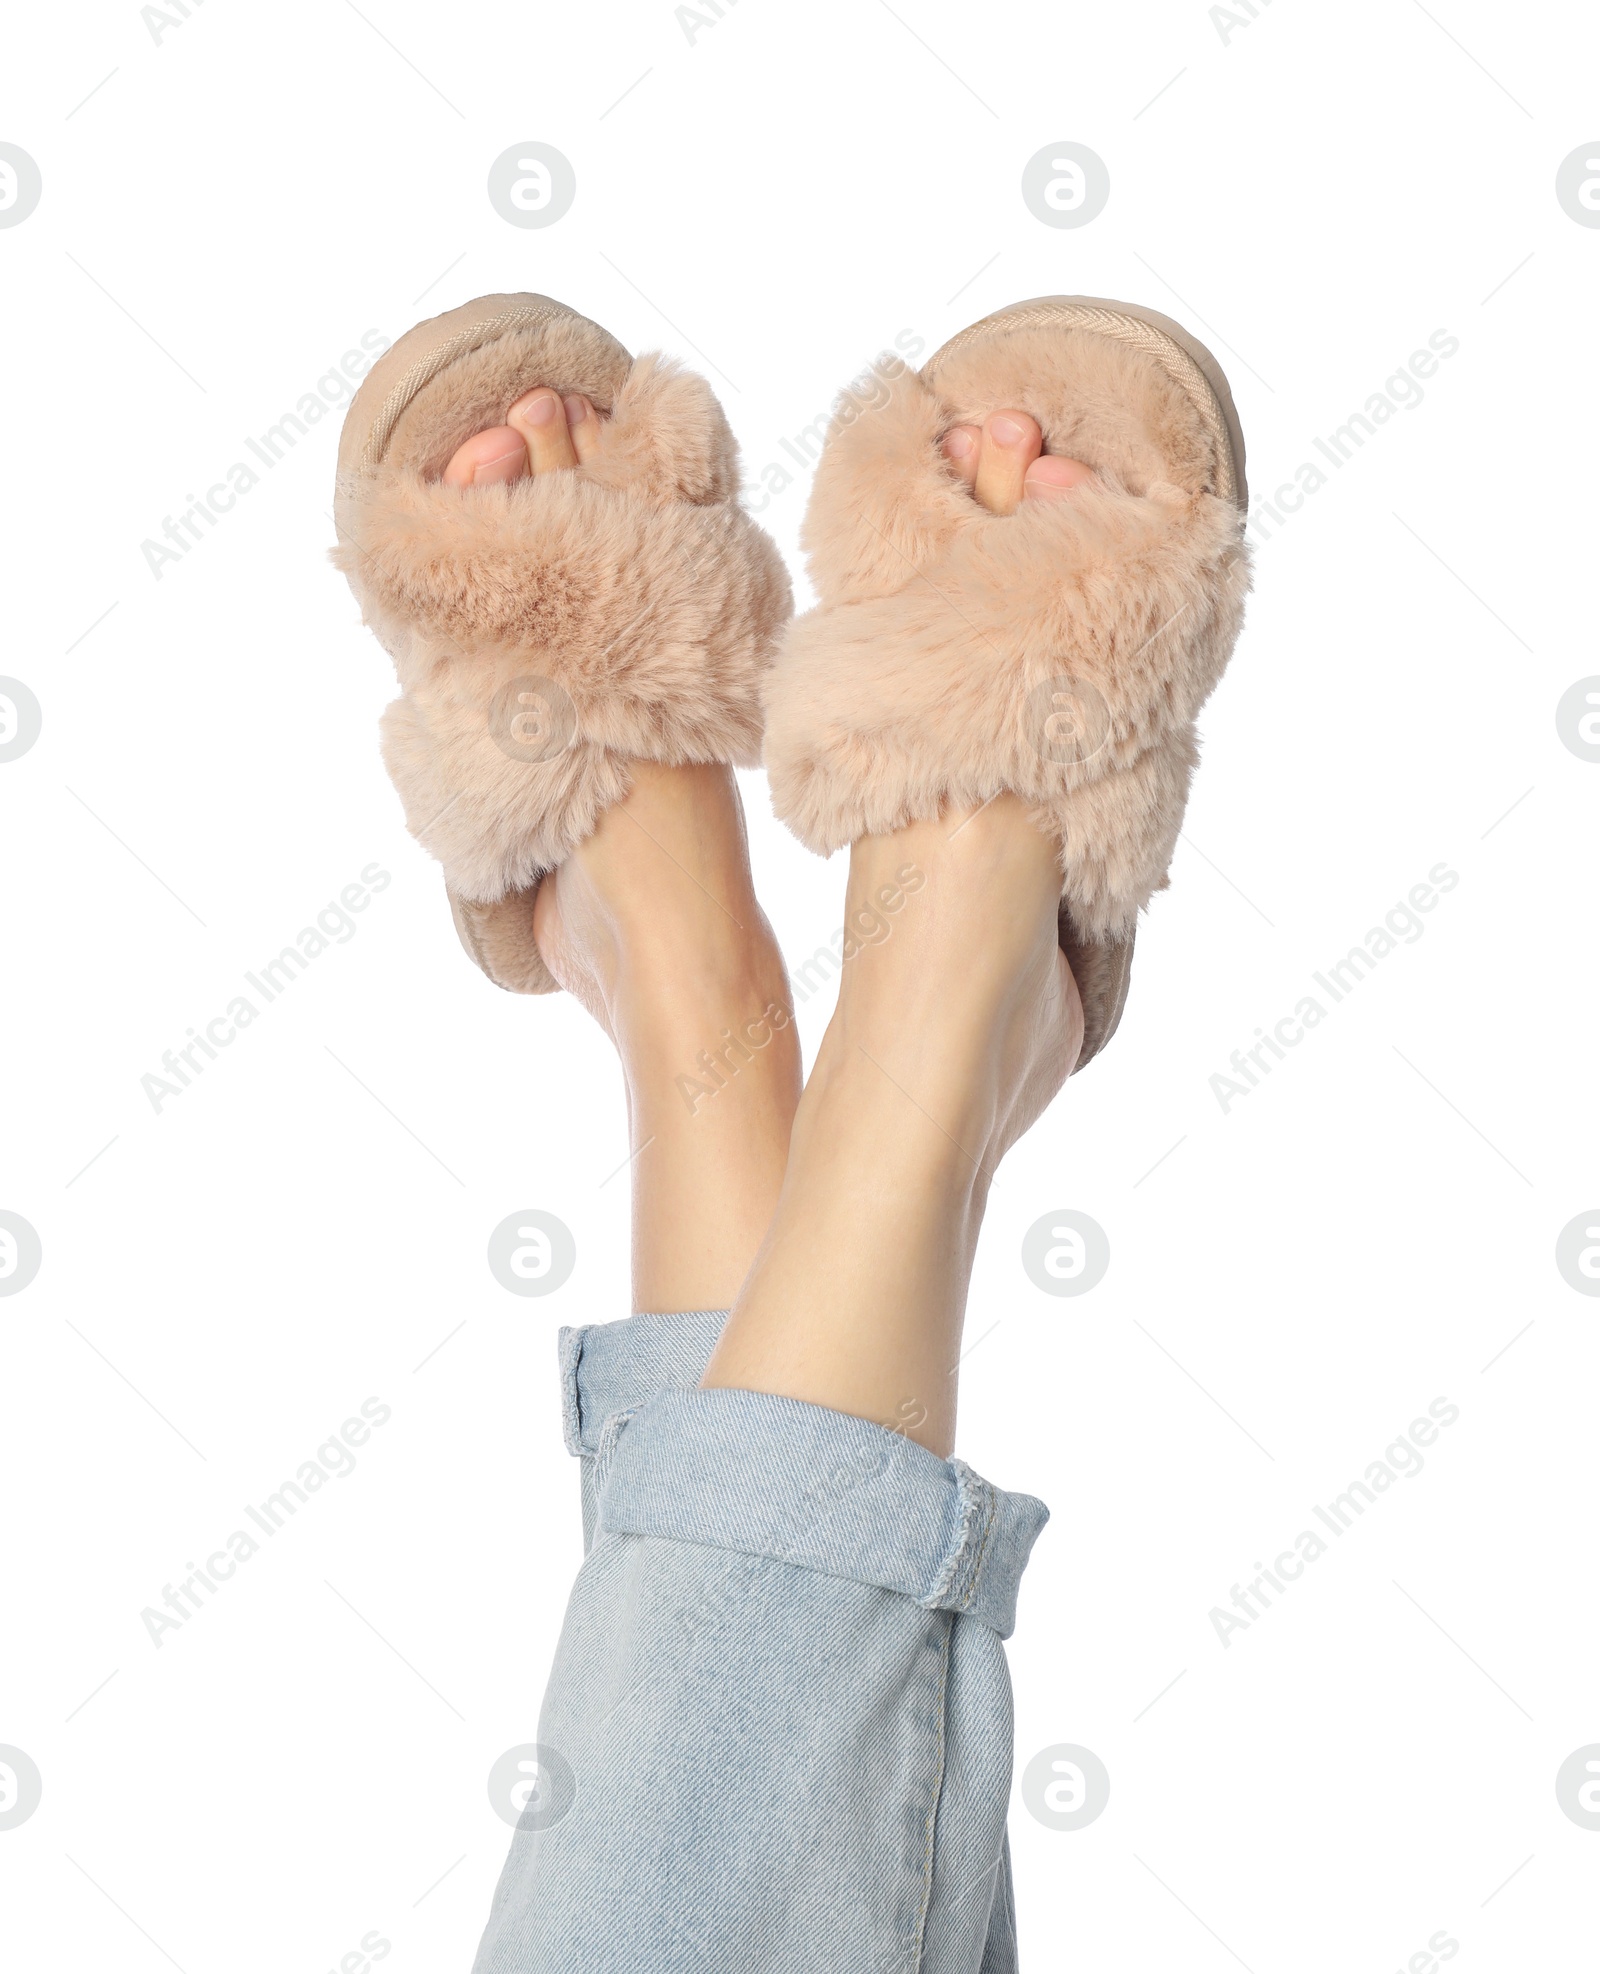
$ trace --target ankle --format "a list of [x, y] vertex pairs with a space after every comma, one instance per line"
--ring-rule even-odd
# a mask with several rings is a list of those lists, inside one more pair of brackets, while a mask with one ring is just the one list
[[857, 844], [851, 888], [868, 887], [890, 861], [914, 859], [924, 880], [885, 938], [856, 952], [844, 968], [838, 1004], [817, 1067], [860, 1103], [875, 1081], [900, 1108], [902, 1123], [953, 1146], [969, 1167], [987, 1175], [1065, 1081], [1082, 1043], [1082, 1010], [1075, 984], [1060, 952], [1057, 922], [1059, 880], [1052, 849], [1032, 830], [1021, 805], [1005, 798], [968, 819], [912, 826], [892, 837]]
[[840, 1011], [826, 1030], [809, 1078], [795, 1136], [844, 1164], [860, 1158], [862, 1180], [877, 1200], [888, 1201], [902, 1194], [937, 1200], [942, 1215], [952, 1229], [980, 1216], [997, 1154], [993, 1140], [999, 1100], [983, 1067], [939, 1053], [911, 1032], [896, 1038], [866, 1033]]
[[799, 1048], [789, 984], [771, 935], [738, 948], [671, 954], [653, 945], [624, 952], [604, 1011], [605, 1025], [617, 1045], [639, 1140], [712, 1110], [719, 1116], [750, 1103], [786, 1105], [790, 1117], [799, 1096]]
[[603, 989], [609, 1024], [620, 1045], [658, 1050], [669, 1041], [695, 1035], [703, 1047], [715, 1043], [723, 1027], [749, 1021], [774, 1006], [792, 1020], [792, 997], [784, 963], [768, 921], [751, 898], [740, 926], [702, 920], [693, 938], [685, 939], [681, 920], [666, 924], [644, 920], [616, 928]]

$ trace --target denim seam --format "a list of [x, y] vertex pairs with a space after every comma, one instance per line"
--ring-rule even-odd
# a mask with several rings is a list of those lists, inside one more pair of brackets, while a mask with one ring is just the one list
[[558, 1340], [558, 1353], [562, 1378], [563, 1431], [568, 1451], [575, 1457], [583, 1457], [583, 1423], [579, 1371], [584, 1352], [587, 1326], [580, 1326], [565, 1333]]
[[617, 1442], [625, 1428], [635, 1415], [635, 1408], [628, 1408], [609, 1415], [603, 1423], [595, 1449], [593, 1475], [597, 1491], [604, 1490]]
[[979, 1587], [983, 1565], [993, 1530], [998, 1520], [998, 1499], [994, 1490], [985, 1483], [986, 1505], [984, 1529], [966, 1593], [960, 1607], [964, 1611], [969, 1609]]
[[937, 1704], [937, 1769], [927, 1821], [922, 1893], [914, 1944], [913, 1969], [921, 1968], [923, 1963], [927, 1922], [931, 1907], [939, 1811], [941, 1807], [948, 1751], [947, 1709], [946, 1704], [950, 1655], [953, 1638], [954, 1618], [946, 1613], [943, 1618], [943, 1633], [940, 1677]]
[[964, 1574], [964, 1563], [970, 1552], [976, 1516], [981, 1512], [981, 1498], [975, 1485], [979, 1477], [962, 1462], [952, 1462], [958, 1492], [959, 1518], [945, 1561], [928, 1595], [919, 1601], [927, 1608], [948, 1608], [944, 1600], [954, 1597]]

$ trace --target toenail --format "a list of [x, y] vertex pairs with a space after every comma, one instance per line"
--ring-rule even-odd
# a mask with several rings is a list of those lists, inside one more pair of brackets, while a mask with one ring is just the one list
[[561, 402], [553, 392], [544, 392], [530, 398], [521, 405], [521, 414], [524, 420], [531, 425], [540, 426], [550, 423], [556, 418], [560, 410]]
[[944, 447], [947, 456], [954, 458], [965, 458], [974, 450], [974, 439], [971, 432], [959, 428], [952, 431], [945, 440]]
[[1026, 435], [1026, 428], [1017, 420], [1005, 415], [998, 415], [990, 419], [988, 430], [995, 441], [1003, 446], [1011, 446], [1019, 444]]
[[1095, 477], [1092, 469], [1083, 463], [1063, 456], [1043, 455], [1030, 466], [1025, 476], [1025, 487], [1045, 487], [1057, 491], [1068, 491]]
[[569, 427], [575, 427], [583, 422], [587, 416], [590, 408], [587, 399], [580, 394], [572, 394], [563, 399], [566, 416]]

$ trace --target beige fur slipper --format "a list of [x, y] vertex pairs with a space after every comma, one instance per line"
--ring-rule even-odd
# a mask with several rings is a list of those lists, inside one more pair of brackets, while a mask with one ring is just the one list
[[[606, 330], [547, 297], [522, 294], [488, 296], [414, 327], [380, 359], [350, 404], [339, 449], [334, 560], [347, 575], [367, 621], [394, 660], [402, 691], [382, 717], [382, 748], [413, 834], [442, 863], [457, 929], [468, 952], [502, 988], [534, 993], [555, 989], [533, 941], [536, 888], [629, 789], [629, 760], [757, 765], [761, 730], [760, 685], [792, 606], [788, 578], [774, 545], [738, 506], [737, 444], [707, 383], [658, 356], [632, 357]], [[539, 384], [587, 395], [603, 414], [599, 456], [571, 470], [467, 489], [440, 484], [442, 469], [468, 436], [502, 423], [514, 400]]]
[[[1226, 381], [1214, 358], [1176, 323], [1143, 308], [1081, 298], [1045, 298], [1009, 307], [956, 335], [916, 374], [885, 358], [871, 405], [847, 392], [837, 408], [820, 462], [803, 532], [819, 606], [794, 622], [766, 687], [766, 760], [777, 811], [809, 846], [825, 855], [859, 837], [1015, 791], [1058, 846], [1064, 878], [1059, 933], [1085, 1002], [1083, 1066], [1111, 1038], [1125, 1002], [1137, 914], [1166, 880], [1197, 755], [1194, 718], [1220, 676], [1238, 634], [1249, 580], [1243, 440]], [[1084, 461], [1098, 475], [1057, 500], [1029, 500], [1005, 518], [980, 509], [938, 450], [947, 429], [1003, 408], [1023, 409], [1040, 423], [1047, 451]]]

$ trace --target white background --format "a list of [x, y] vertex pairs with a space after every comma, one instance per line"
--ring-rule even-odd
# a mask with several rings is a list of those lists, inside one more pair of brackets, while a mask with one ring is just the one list
[[[746, 0], [692, 36], [665, 0], [600, 8], [212, 0], [156, 39], [131, 0], [84, 0], [10, 22], [0, 132], [40, 162], [44, 200], [0, 245], [6, 304], [6, 671], [38, 694], [44, 737], [0, 774], [9, 934], [1, 1204], [38, 1228], [44, 1267], [0, 1312], [0, 1483], [6, 1501], [0, 1735], [39, 1764], [42, 1807], [0, 1840], [0, 1958], [16, 1969], [322, 1974], [377, 1931], [394, 1972], [467, 1968], [508, 1839], [483, 1786], [493, 1759], [529, 1739], [580, 1536], [553, 1375], [555, 1327], [627, 1313], [624, 1114], [609, 1048], [571, 1002], [500, 995], [458, 952], [436, 872], [406, 836], [374, 742], [391, 674], [325, 555], [337, 417], [328, 417], [159, 582], [140, 548], [358, 342], [486, 291], [535, 288], [708, 370], [757, 475], [902, 330], [928, 346], [1006, 301], [1060, 291], [1139, 300], [1174, 314], [1218, 351], [1240, 402], [1255, 490], [1271, 493], [1440, 328], [1461, 349], [1262, 549], [1247, 632], [1204, 721], [1205, 758], [1172, 881], [1145, 921], [1123, 1030], [1001, 1171], [972, 1294], [960, 1450], [985, 1473], [1050, 1501], [1012, 1648], [1020, 1763], [1052, 1743], [1087, 1745], [1111, 1771], [1109, 1809], [1076, 1834], [1013, 1815], [1024, 1959], [1031, 1969], [1393, 1971], [1445, 1930], [1465, 1970], [1574, 1966], [1591, 1934], [1600, 1838], [1561, 1813], [1556, 1768], [1600, 1733], [1594, 1420], [1600, 1308], [1557, 1273], [1556, 1235], [1600, 1198], [1593, 1134], [1596, 768], [1561, 746], [1556, 701], [1600, 665], [1593, 619], [1596, 271], [1600, 240], [1557, 205], [1556, 166], [1595, 133], [1600, 31], [1573, 9], [1282, 0], [1225, 35], [1198, 0], [1082, 8]], [[139, 1617], [370, 1396], [393, 1408], [360, 1457], [159, 1650]], [[374, 860], [392, 884], [192, 1088], [155, 1113], [139, 1081]], [[1441, 860], [1460, 884], [1261, 1086], [1223, 1112], [1209, 1081]], [[1209, 1616], [1440, 1396], [1460, 1420], [1269, 1613], [1223, 1645]], [[759, 886], [793, 963], [837, 926], [842, 880], [777, 827], [747, 777]], [[547, 1301], [508, 1296], [484, 1263], [488, 1230], [533, 1205], [574, 1229], [578, 1268]], [[548, 231], [513, 230], [485, 197], [489, 163], [530, 138], [573, 160], [578, 199]], [[1108, 1230], [1110, 1272], [1077, 1301], [1040, 1294], [1020, 1268], [1023, 1231], [1066, 1206]], [[1026, 160], [1068, 138], [1106, 159], [1111, 202], [1081, 231], [1042, 226], [1018, 193]], [[763, 513], [791, 560], [806, 489], [799, 476]]]

